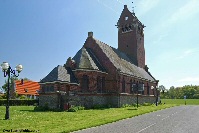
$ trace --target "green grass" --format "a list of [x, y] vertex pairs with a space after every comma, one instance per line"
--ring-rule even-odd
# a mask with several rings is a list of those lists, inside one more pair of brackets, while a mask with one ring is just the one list
[[[183, 99], [161, 99], [161, 101], [162, 103], [171, 104], [185, 105], [185, 100]], [[186, 99], [186, 105], [199, 105], [199, 99]]]
[[117, 121], [123, 119], [128, 118], [147, 113], [162, 109], [168, 108], [176, 105], [172, 104], [164, 104], [166, 105], [162, 105], [156, 106], [155, 105], [149, 106], [142, 106], [137, 109], [135, 107], [117, 108], [104, 109], [86, 110], [81, 110], [77, 112], [35, 112], [33, 111], [34, 107], [32, 106], [11, 106], [10, 109], [10, 120], [4, 120], [5, 112], [5, 108], [4, 106], [0, 106], [0, 132], [3, 132], [3, 129], [9, 130], [7, 129], [17, 130], [21, 129], [38, 130], [43, 133], [44, 132], [54, 132], [52, 133], [61, 132], [69, 132], [82, 129], [100, 125], [108, 123]]

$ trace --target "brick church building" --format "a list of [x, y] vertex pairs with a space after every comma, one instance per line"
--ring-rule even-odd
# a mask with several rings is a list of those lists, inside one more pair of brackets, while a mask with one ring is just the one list
[[87, 107], [92, 107], [96, 105], [109, 105], [113, 107], [119, 107], [125, 104], [131, 104], [136, 103], [136, 96], [139, 95], [139, 103], [147, 102], [154, 103], [156, 98], [156, 90], [151, 89], [152, 86], [157, 86], [158, 82], [149, 71], [149, 69], [145, 63], [144, 33], [144, 26], [133, 13], [128, 10], [127, 5], [126, 4], [117, 23], [118, 33], [118, 49], [114, 48], [103, 42], [94, 38], [93, 32], [88, 32], [88, 36], [83, 46], [76, 54], [73, 58], [69, 57], [63, 66], [59, 65], [52, 70], [49, 74], [40, 81], [40, 87], [39, 102], [41, 106], [47, 105], [52, 108], [59, 108], [66, 109], [70, 105], [81, 105]]

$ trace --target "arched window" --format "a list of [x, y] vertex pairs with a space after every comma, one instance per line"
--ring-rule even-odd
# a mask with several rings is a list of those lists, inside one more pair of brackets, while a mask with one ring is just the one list
[[46, 90], [45, 89], [45, 85], [43, 85], [42, 88], [42, 92], [46, 93], [45, 92]]
[[147, 95], [150, 95], [149, 88], [149, 84], [147, 82]]
[[132, 87], [133, 83], [131, 78], [130, 83], [130, 93], [133, 93], [133, 89], [132, 91], [133, 88]]
[[142, 81], [142, 84], [144, 84], [144, 90], [142, 91], [142, 95], [144, 95], [145, 85]]
[[50, 92], [54, 92], [54, 86], [52, 84], [50, 87]]
[[102, 77], [102, 92], [105, 93], [106, 92], [105, 85], [105, 77]]
[[[133, 89], [133, 93], [136, 94], [137, 92], [137, 88], [135, 86]], [[136, 81], [134, 79], [133, 84], [137, 86]]]
[[122, 93], [125, 93], [125, 81], [123, 77], [122, 84]]
[[100, 76], [98, 76], [97, 79], [97, 91], [98, 93], [102, 93], [102, 81]]
[[89, 89], [89, 77], [87, 75], [83, 75], [82, 80], [82, 90], [83, 92], [87, 92]]

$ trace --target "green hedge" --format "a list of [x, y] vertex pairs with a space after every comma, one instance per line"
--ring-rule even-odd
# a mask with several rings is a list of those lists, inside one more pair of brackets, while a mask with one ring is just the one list
[[[20, 100], [16, 99], [10, 99], [9, 102], [10, 107], [11, 106], [15, 106], [28, 105], [26, 106], [33, 105], [37, 105], [39, 101], [38, 100], [34, 100], [30, 99], [32, 100], [18, 99]], [[2, 106], [6, 105], [7, 101], [6, 99], [0, 99], [0, 106]]]

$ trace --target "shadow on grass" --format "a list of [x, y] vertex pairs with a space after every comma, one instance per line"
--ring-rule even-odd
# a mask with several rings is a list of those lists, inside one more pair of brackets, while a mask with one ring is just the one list
[[85, 109], [88, 110], [103, 110], [112, 109], [110, 108], [93, 108], [89, 109]]
[[68, 112], [65, 110], [21, 110], [19, 111], [28, 112]]
[[130, 109], [126, 109], [129, 110], [139, 110], [136, 108], [132, 108]]
[[31, 112], [35, 112], [37, 111], [31, 110], [19, 110], [22, 111]]

